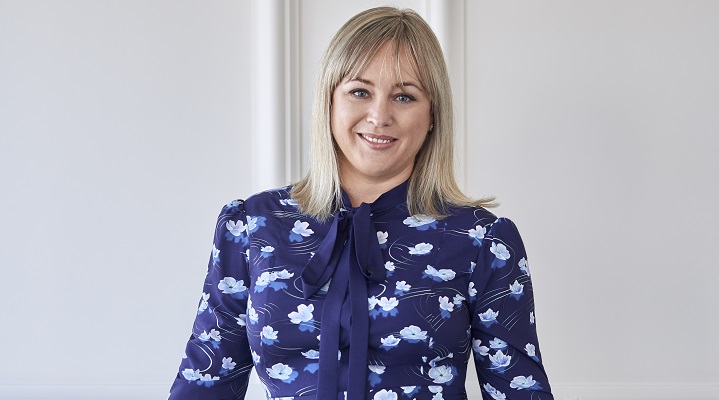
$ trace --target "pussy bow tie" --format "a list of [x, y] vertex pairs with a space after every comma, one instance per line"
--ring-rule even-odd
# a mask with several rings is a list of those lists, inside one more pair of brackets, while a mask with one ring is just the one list
[[[329, 286], [322, 311], [317, 400], [338, 400], [338, 379], [340, 370], [338, 357], [341, 326], [349, 327], [349, 373], [347, 385], [347, 400], [364, 400], [366, 395], [368, 363], [369, 315], [367, 283], [382, 284], [386, 279], [384, 262], [372, 216], [406, 202], [406, 182], [381, 196], [372, 204], [363, 203], [360, 207], [339, 210], [334, 216], [329, 231], [313, 256], [305, 266], [301, 276], [304, 296], [307, 300], [329, 282]], [[344, 204], [351, 204], [347, 196], [343, 194]]]

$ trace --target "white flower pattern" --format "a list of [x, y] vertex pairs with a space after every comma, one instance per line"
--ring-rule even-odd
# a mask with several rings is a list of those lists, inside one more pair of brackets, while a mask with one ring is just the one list
[[247, 286], [244, 286], [244, 281], [242, 280], [237, 281], [235, 278], [230, 277], [226, 277], [218, 283], [218, 287], [222, 292], [224, 294], [232, 294], [240, 292], [243, 292], [247, 290]]
[[292, 368], [285, 364], [277, 363], [272, 366], [271, 368], [267, 368], [267, 373], [270, 378], [281, 380], [285, 380], [289, 378], [293, 371]]
[[432, 244], [425, 243], [423, 242], [424, 243], [419, 243], [417, 244], [413, 247], [409, 249], [409, 254], [414, 255], [425, 255], [430, 253], [433, 248]]
[[445, 383], [453, 379], [452, 371], [450, 367], [443, 365], [442, 366], [432, 367], [428, 372], [429, 377], [432, 379], [434, 383], [441, 384]]
[[313, 318], [314, 305], [310, 304], [310, 305], [301, 304], [297, 306], [297, 311], [294, 311], [288, 314], [288, 316], [293, 324], [299, 324], [303, 322], [310, 322]]
[[434, 280], [449, 281], [455, 278], [456, 274], [453, 270], [449, 269], [437, 269], [428, 264], [424, 272], [428, 276], [434, 278]]
[[297, 220], [294, 224], [294, 227], [292, 228], [292, 232], [296, 234], [300, 235], [304, 237], [307, 237], [313, 234], [314, 232], [313, 230], [308, 228], [309, 227], [309, 223]]
[[[368, 397], [375, 400], [449, 400], [464, 383], [463, 365], [471, 355], [488, 381], [481, 383], [484, 397], [502, 400], [524, 394], [535, 399], [550, 399], [548, 382], [543, 370], [534, 323], [534, 312], [529, 267], [520, 237], [511, 221], [495, 217], [482, 208], [461, 207], [442, 220], [419, 214], [408, 216], [405, 202], [372, 211], [368, 236], [383, 260], [371, 271], [372, 279], [367, 279], [367, 299], [370, 332], [367, 365]], [[245, 383], [252, 364], [263, 382], [269, 383], [266, 394], [269, 398], [290, 399], [302, 385], [309, 392], [320, 373], [320, 339], [323, 327], [334, 322], [319, 321], [320, 313], [330, 304], [325, 299], [347, 283], [331, 272], [320, 281], [310, 283], [304, 269], [308, 262], [330, 259], [321, 247], [333, 221], [319, 221], [301, 213], [286, 187], [256, 195], [245, 201], [228, 202], [220, 215], [192, 336], [169, 399], [222, 397], [234, 385]], [[350, 352], [334, 350], [343, 369], [351, 362]], [[341, 225], [336, 238], [348, 242], [342, 230], [353, 225]], [[465, 342], [454, 340], [459, 332], [468, 334]], [[353, 215], [351, 207], [342, 208], [342, 216]], [[380, 269], [380, 281], [374, 278]], [[334, 248], [342, 250], [342, 242]], [[473, 350], [469, 355], [465, 345]]]
[[414, 325], [409, 326], [404, 328], [400, 331], [400, 338], [407, 340], [415, 340], [422, 341], [427, 339], [427, 331], [423, 331], [418, 327]]

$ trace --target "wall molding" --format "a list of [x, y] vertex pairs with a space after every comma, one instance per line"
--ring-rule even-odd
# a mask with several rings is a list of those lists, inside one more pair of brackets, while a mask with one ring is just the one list
[[285, 78], [286, 104], [285, 127], [285, 138], [287, 145], [285, 151], [285, 182], [295, 182], [301, 179], [304, 174], [304, 163], [302, 157], [302, 137], [304, 133], [302, 129], [301, 103], [301, 82], [302, 78], [301, 61], [301, 9], [299, 1], [285, 0], [285, 6]]
[[62, 400], [88, 400], [93, 399], [114, 400], [135, 399], [133, 400], [166, 399], [172, 382], [170, 380], [162, 384], [137, 384], [133, 383], [121, 384], [48, 384], [36, 383], [31, 385], [11, 384], [0, 384], [0, 399], [27, 400], [55, 399]]
[[[556, 400], [716, 400], [719, 395], [719, 383], [629, 383], [625, 384], [613, 383], [602, 384], [584, 383], [571, 384], [567, 383], [556, 383], [552, 385]], [[30, 385], [10, 384], [0, 384], [0, 398], [18, 400], [36, 400], [53, 399], [94, 400], [98, 399], [109, 400], [136, 400], [165, 399], [168, 393], [170, 383], [166, 382], [159, 384], [138, 384], [132, 383], [118, 384], [46, 384], [38, 383]]]
[[455, 149], [456, 178], [458, 185], [464, 190], [467, 186], [465, 169], [468, 164], [466, 140], [467, 131], [466, 118], [466, 59], [465, 0], [448, 1], [444, 0], [425, 0], [425, 11], [427, 21], [434, 31], [443, 50], [449, 73], [453, 96], [455, 136]]
[[719, 383], [705, 383], [606, 383], [602, 384], [592, 383], [552, 383], [552, 390], [557, 400], [689, 400], [716, 400], [719, 396]]
[[253, 192], [281, 186], [298, 179], [301, 173], [301, 133], [299, 129], [300, 48], [299, 33], [299, 6], [296, 2], [288, 0], [265, 0], [251, 2], [252, 19], [251, 24], [252, 40], [251, 63], [252, 111], [249, 126], [252, 142], [252, 178]]
[[285, 171], [284, 157], [278, 157], [285, 154], [284, 132], [285, 128], [285, 98], [286, 93], [285, 74], [285, 6], [283, 0], [251, 1], [251, 30], [252, 34], [251, 47], [251, 74], [252, 110], [249, 127], [252, 139], [252, 178], [253, 192], [282, 185]]

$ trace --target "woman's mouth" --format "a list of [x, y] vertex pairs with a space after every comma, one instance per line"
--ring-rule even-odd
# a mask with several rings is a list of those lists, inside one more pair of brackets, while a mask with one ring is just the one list
[[391, 142], [395, 139], [386, 139], [374, 137], [369, 136], [364, 134], [360, 134], [363, 138], [372, 143], [381, 144], [386, 144]]

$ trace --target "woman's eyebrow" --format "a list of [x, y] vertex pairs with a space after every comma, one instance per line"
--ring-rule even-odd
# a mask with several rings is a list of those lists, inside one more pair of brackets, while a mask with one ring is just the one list
[[[414, 87], [421, 91], [423, 90], [423, 87], [419, 84], [412, 81], [406, 81], [402, 82], [394, 83], [393, 87], [401, 88], [405, 87], [410, 86]], [[345, 82], [346, 83], [354, 82], [358, 82], [372, 86], [375, 84], [370, 80], [365, 79], [358, 77], [356, 78], [350, 79]]]

